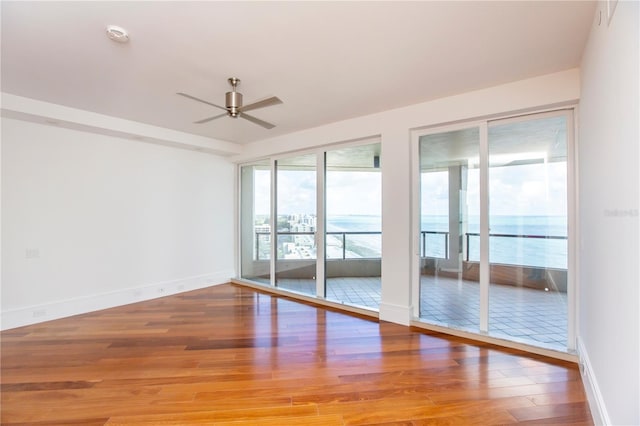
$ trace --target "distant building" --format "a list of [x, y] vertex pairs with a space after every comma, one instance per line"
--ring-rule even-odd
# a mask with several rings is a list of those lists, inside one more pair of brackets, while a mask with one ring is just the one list
[[254, 231], [257, 233], [270, 233], [270, 231], [271, 229], [269, 224], [263, 224], [261, 225], [255, 225], [254, 227]]

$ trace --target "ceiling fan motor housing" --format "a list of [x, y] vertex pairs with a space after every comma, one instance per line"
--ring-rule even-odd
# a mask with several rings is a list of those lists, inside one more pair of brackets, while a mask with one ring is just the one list
[[237, 118], [240, 111], [239, 110], [242, 106], [242, 94], [236, 91], [226, 92], [226, 107], [228, 111], [228, 115], [232, 117]]

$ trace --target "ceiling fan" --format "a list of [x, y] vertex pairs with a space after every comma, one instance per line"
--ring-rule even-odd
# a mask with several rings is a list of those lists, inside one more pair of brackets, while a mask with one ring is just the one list
[[227, 116], [234, 118], [240, 117], [259, 125], [267, 129], [272, 129], [275, 125], [259, 119], [246, 113], [247, 111], [283, 103], [280, 99], [274, 96], [243, 106], [242, 103], [242, 93], [235, 91], [240, 81], [238, 78], [229, 78], [228, 81], [232, 87], [232, 91], [225, 94], [225, 107], [220, 106], [184, 93], [176, 93], [179, 95], [226, 111], [225, 113], [193, 122], [199, 124], [205, 123], [222, 117]]

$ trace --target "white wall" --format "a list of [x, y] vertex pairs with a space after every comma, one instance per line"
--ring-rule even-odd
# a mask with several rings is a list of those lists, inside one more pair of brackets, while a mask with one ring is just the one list
[[234, 275], [234, 165], [226, 160], [213, 155], [11, 119], [2, 118], [2, 329], [127, 303], [224, 282]]
[[601, 3], [602, 23], [598, 10], [583, 58], [579, 135], [579, 202], [580, 222], [579, 263], [580, 295], [579, 348], [587, 367], [585, 378], [590, 396], [592, 411], [599, 422], [617, 425], [640, 425], [640, 327], [639, 258], [639, 148], [639, 59], [640, 40], [639, 23], [640, 3], [633, 1], [619, 1], [610, 25], [607, 25], [606, 4]]
[[383, 212], [382, 223], [382, 302], [380, 306], [380, 319], [408, 325], [412, 317], [411, 282], [412, 262], [411, 201], [411, 130], [421, 127], [508, 113], [529, 111], [548, 106], [570, 104], [579, 100], [579, 70], [573, 69], [557, 73], [511, 83], [384, 112], [335, 123], [246, 145], [244, 153], [233, 160], [239, 162], [251, 160], [275, 154], [379, 135], [382, 143], [381, 155]]

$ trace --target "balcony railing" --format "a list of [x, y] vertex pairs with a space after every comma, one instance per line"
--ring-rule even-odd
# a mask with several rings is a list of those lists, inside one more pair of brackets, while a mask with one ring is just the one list
[[[368, 235], [380, 235], [383, 233], [376, 231], [331, 231], [326, 234], [337, 236], [341, 240], [342, 256], [337, 259], [347, 260], [347, 242], [349, 236]], [[427, 249], [427, 235], [439, 235], [443, 237], [444, 251], [444, 256], [440, 256], [434, 255], [429, 257], [442, 258], [448, 258], [449, 236], [449, 232], [437, 231], [421, 231], [421, 257], [426, 257]], [[256, 260], [261, 260], [260, 255], [261, 240], [262, 242], [264, 237], [270, 236], [270, 232], [256, 232], [255, 245]], [[296, 236], [307, 235], [312, 236], [316, 234], [310, 231], [302, 232], [281, 231], [276, 233], [279, 236], [285, 235]]]
[[[449, 259], [449, 232], [443, 231], [420, 231], [420, 257], [425, 257], [445, 259]], [[342, 260], [347, 260], [347, 242], [349, 236], [364, 235], [381, 235], [381, 232], [359, 231], [331, 231], [326, 234], [340, 237], [342, 249]], [[553, 240], [567, 240], [566, 236], [535, 235], [527, 234], [509, 234], [497, 233], [495, 234], [489, 234], [489, 237], [502, 238], [540, 239]], [[441, 236], [444, 248], [443, 252], [431, 253], [427, 257], [428, 240], [428, 236]], [[256, 260], [261, 260], [260, 255], [260, 245], [263, 236], [270, 236], [270, 232], [256, 232], [255, 245]], [[480, 233], [464, 233], [466, 239], [465, 250], [465, 260], [470, 261], [470, 242], [470, 237], [479, 237]], [[297, 236], [304, 235], [314, 236], [316, 232], [301, 232], [281, 231], [276, 233], [278, 236], [285, 235]]]
[[[338, 236], [341, 241], [342, 257], [337, 259], [347, 260], [347, 236], [368, 235], [381, 235], [381, 232], [375, 231], [332, 231], [327, 233], [327, 235], [333, 235]], [[260, 246], [261, 236], [269, 236], [270, 232], [256, 232], [256, 260], [260, 260]], [[307, 232], [309, 231], [302, 232], [280, 231], [277, 232], [277, 236], [284, 236], [288, 235], [292, 236], [309, 235], [313, 236], [316, 232]], [[380, 258], [378, 256], [374, 258]]]
[[341, 232], [334, 231], [330, 232], [327, 232], [327, 235], [335, 235], [340, 236], [339, 239], [341, 239], [342, 255], [341, 259], [344, 260], [348, 258], [346, 256], [347, 252], [347, 236], [362, 235], [380, 235], [381, 237], [381, 232], [377, 232], [373, 231], [374, 232], [356, 231], [343, 231]]
[[[420, 256], [424, 258], [425, 257], [429, 257], [447, 259], [449, 258], [449, 232], [443, 231], [420, 231]], [[442, 235], [444, 242], [444, 256], [427, 256], [427, 235]]]

